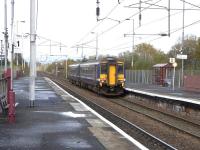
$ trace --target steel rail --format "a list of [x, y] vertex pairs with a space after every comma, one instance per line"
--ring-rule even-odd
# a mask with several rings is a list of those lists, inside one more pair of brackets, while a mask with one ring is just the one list
[[[51, 76], [51, 80], [52, 80], [64, 89], [68, 91], [68, 92], [81, 100], [96, 111], [106, 118], [112, 122], [120, 128], [124, 127], [123, 131], [125, 129], [124, 125], [125, 126], [132, 129], [132, 134], [130, 133], [126, 133], [133, 137], [134, 134], [136, 133], [140, 135], [136, 137], [141, 139], [141, 136], [144, 137], [143, 140], [138, 141], [143, 144], [143, 143], [145, 143], [144, 139], [148, 141], [148, 144], [144, 144], [147, 147], [151, 147], [151, 149], [158, 149], [158, 146], [160, 150], [161, 149], [175, 150], [177, 149], [170, 145], [156, 137], [147, 132], [141, 128], [130, 122], [108, 110], [93, 102], [92, 102], [85, 97], [77, 93], [68, 87], [63, 81], [58, 81], [57, 79], [53, 79]], [[124, 132], [126, 132], [125, 130]]]
[[[135, 109], [131, 108], [131, 107], [124, 104], [119, 103], [119, 101], [120, 99], [116, 100], [112, 100], [112, 102], [121, 106], [135, 112], [146, 116], [152, 119], [162, 123], [169, 126], [170, 127], [174, 128], [182, 132], [184, 132], [199, 139], [200, 137], [198, 134], [192, 133], [179, 127], [172, 125], [174, 124], [169, 123], [157, 118], [156, 117], [149, 114], [144, 113], [146, 112], [139, 111]], [[156, 110], [152, 109], [145, 106], [141, 105], [137, 103], [133, 103], [139, 106], [140, 107], [146, 107], [146, 109], [149, 109], [150, 111], [154, 111], [164, 114], [162, 115], [166, 115], [170, 117], [176, 117], [174, 118], [179, 119], [184, 122], [192, 124], [193, 126], [197, 126], [200, 127], [199, 124], [196, 124], [194, 123], [181, 118], [179, 118], [175, 116], [169, 114]], [[131, 103], [133, 102], [127, 101], [125, 101]]]

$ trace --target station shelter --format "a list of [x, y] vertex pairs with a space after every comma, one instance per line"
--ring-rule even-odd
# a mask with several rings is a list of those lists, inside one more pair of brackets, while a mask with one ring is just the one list
[[173, 67], [171, 63], [165, 63], [161, 64], [155, 64], [153, 67], [153, 84], [165, 86], [171, 86], [172, 82], [173, 72]]

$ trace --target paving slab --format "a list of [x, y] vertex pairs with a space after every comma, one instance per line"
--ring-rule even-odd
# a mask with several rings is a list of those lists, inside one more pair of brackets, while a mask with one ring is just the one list
[[132, 142], [119, 133], [109, 125], [100, 119], [72, 97], [62, 90], [57, 87], [54, 83], [47, 79], [40, 77], [36, 78], [36, 99], [34, 103], [35, 107], [29, 108], [29, 77], [23, 77], [18, 80], [14, 81], [14, 85], [13, 87], [16, 94], [16, 100], [19, 104], [16, 109], [16, 122], [11, 124], [8, 123], [5, 118], [0, 117], [0, 150], [21, 150], [25, 149], [32, 150], [62, 150], [66, 149], [75, 150], [103, 150], [105, 149], [116, 150], [120, 149], [125, 150], [129, 149], [134, 150], [140, 149]]

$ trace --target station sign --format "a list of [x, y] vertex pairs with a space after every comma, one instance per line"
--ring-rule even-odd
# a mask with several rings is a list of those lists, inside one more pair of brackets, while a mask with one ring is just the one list
[[6, 56], [4, 55], [0, 55], [0, 58], [4, 58]]
[[177, 54], [177, 59], [187, 59], [187, 55]]
[[169, 58], [169, 63], [174, 63], [175, 62], [175, 58]]

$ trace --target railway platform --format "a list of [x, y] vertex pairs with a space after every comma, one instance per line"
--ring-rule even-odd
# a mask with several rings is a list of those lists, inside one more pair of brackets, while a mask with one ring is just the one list
[[173, 91], [172, 87], [164, 87], [159, 85], [141, 84], [130, 83], [126, 83], [125, 87], [127, 91], [129, 91], [143, 94], [151, 96], [159, 97], [168, 99], [181, 101], [195, 104], [200, 105], [200, 93], [196, 92], [192, 92], [186, 91], [181, 88], [174, 88], [174, 90]]
[[29, 77], [24, 77], [14, 81], [14, 90], [17, 104], [16, 113], [16, 122], [9, 124], [4, 117], [0, 116], [0, 149], [9, 149], [20, 150], [24, 149], [35, 150], [40, 150], [71, 149], [75, 150], [82, 149], [101, 150], [108, 149], [112, 150], [116, 149], [123, 150], [128, 150], [147, 149], [140, 144], [140, 143], [128, 136], [108, 121], [98, 117], [98, 115], [90, 108], [81, 103], [81, 102], [57, 86], [57, 85], [47, 78], [38, 77], [36, 80], [36, 95], [35, 106], [30, 108], [29, 105]]

